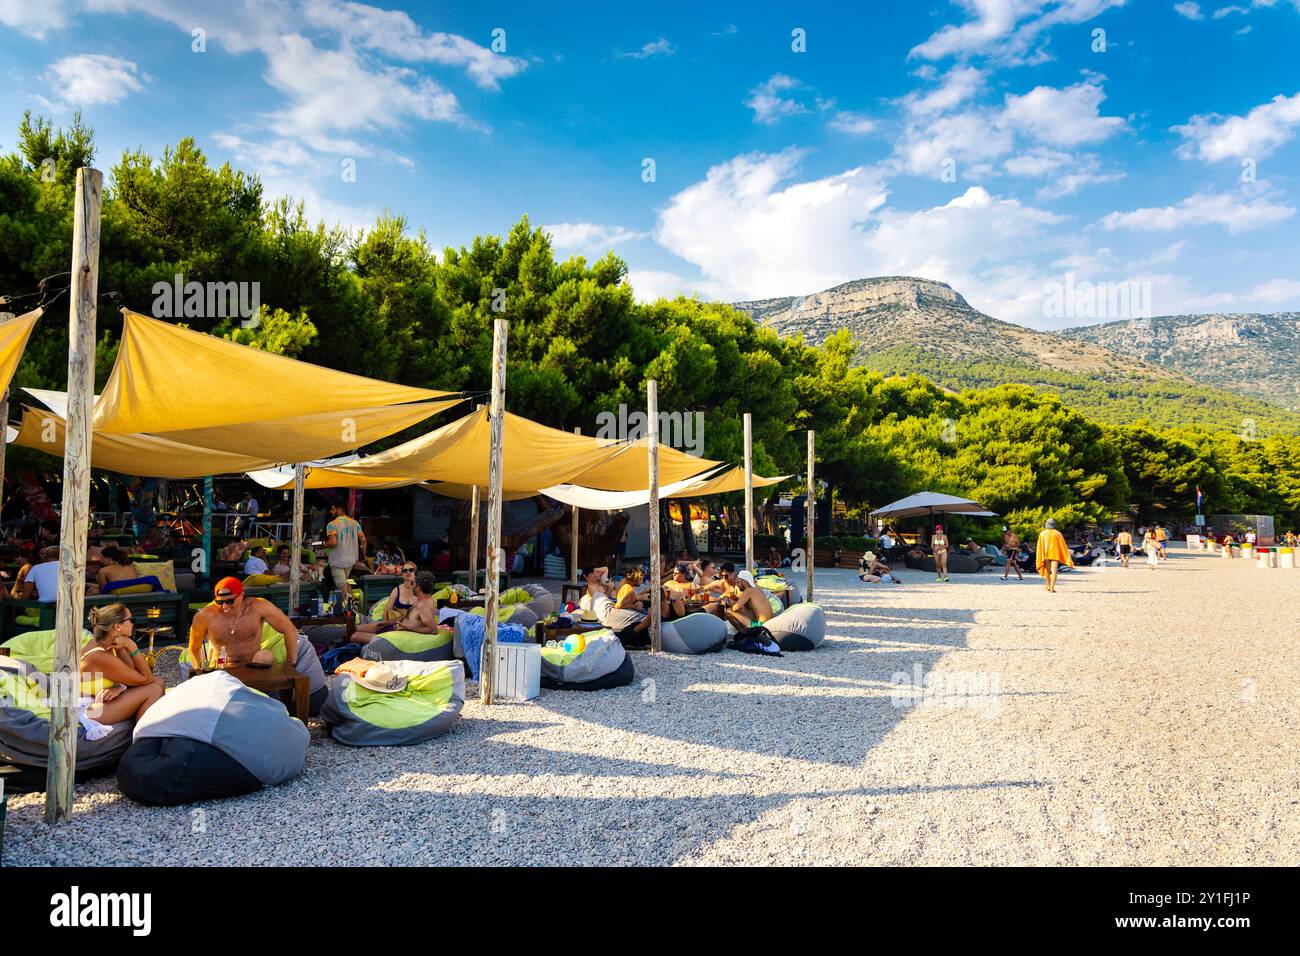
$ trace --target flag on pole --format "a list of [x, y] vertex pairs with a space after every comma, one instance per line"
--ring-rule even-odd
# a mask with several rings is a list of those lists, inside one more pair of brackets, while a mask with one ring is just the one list
[[1199, 484], [1196, 488], [1196, 497], [1197, 507], [1196, 509], [1198, 514], [1203, 513], [1202, 502], [1203, 504], [1203, 496]]

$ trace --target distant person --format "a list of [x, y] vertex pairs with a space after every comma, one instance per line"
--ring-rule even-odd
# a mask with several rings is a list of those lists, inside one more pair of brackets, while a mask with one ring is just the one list
[[1133, 535], [1126, 529], [1120, 531], [1116, 536], [1115, 541], [1121, 562], [1124, 568], [1128, 568], [1131, 554], [1133, 549]]
[[38, 562], [26, 565], [20, 571], [15, 581], [14, 592], [22, 600], [35, 600], [46, 603], [55, 602], [57, 598], [59, 570], [59, 547], [47, 546], [40, 550]]
[[1154, 529], [1154, 538], [1158, 556], [1160, 560], [1167, 560], [1167, 547], [1168, 535], [1165, 528], [1158, 524]]
[[1065, 564], [1074, 568], [1073, 557], [1062, 534], [1057, 528], [1054, 519], [1048, 518], [1037, 540], [1035, 568], [1044, 579], [1047, 592], [1055, 593], [1060, 564]]
[[251, 491], [246, 491], [235, 509], [240, 516], [236, 523], [238, 535], [245, 536], [252, 533], [254, 520], [260, 512], [259, 503]]
[[936, 525], [932, 536], [931, 543], [936, 570], [936, 581], [948, 582], [948, 558], [950, 547], [949, 540], [941, 525]]
[[892, 549], [896, 544], [896, 540], [889, 530], [885, 530], [881, 536], [880, 541], [882, 549], [887, 550]]
[[1018, 580], [1024, 580], [1020, 567], [1020, 553], [1021, 541], [1018, 535], [1007, 525], [1002, 526], [1003, 535], [1002, 550], [1006, 560], [1002, 580], [1007, 580], [1010, 572], [1014, 569]]
[[737, 574], [734, 564], [725, 561], [720, 567], [725, 584], [722, 603], [726, 619], [739, 629], [747, 628], [756, 621], [760, 623], [770, 620], [773, 615], [771, 602], [766, 593], [761, 588], [751, 585]]
[[245, 563], [243, 570], [244, 576], [261, 575], [269, 574], [269, 569], [266, 560], [266, 553], [263, 547], [259, 546], [253, 548], [248, 559]]
[[1150, 568], [1154, 569], [1158, 562], [1158, 545], [1154, 528], [1150, 528], [1145, 531], [1142, 544], [1142, 548], [1147, 557], [1147, 563]]
[[134, 579], [140, 576], [134, 564], [126, 553], [116, 546], [109, 546], [102, 549], [102, 556], [107, 563], [100, 568], [95, 577], [101, 593], [108, 584], [120, 581]]
[[332, 519], [326, 527], [326, 541], [325, 546], [329, 553], [328, 561], [334, 587], [345, 596], [349, 591], [348, 582], [350, 571], [364, 555], [366, 550], [366, 539], [360, 524], [348, 515], [346, 505], [340, 501], [330, 504], [330, 512]]

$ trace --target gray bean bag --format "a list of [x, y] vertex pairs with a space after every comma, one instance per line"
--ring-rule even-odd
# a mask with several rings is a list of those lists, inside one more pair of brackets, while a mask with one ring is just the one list
[[377, 692], [357, 684], [349, 674], [342, 674], [335, 683], [320, 715], [336, 741], [353, 746], [399, 746], [419, 743], [438, 737], [447, 732], [460, 715], [465, 699], [464, 666], [458, 661], [422, 662], [399, 660], [390, 662], [391, 667], [407, 678], [406, 689], [396, 693]]
[[362, 655], [365, 659], [379, 661], [398, 661], [433, 662], [450, 660], [452, 656], [452, 636], [449, 631], [441, 630], [428, 634], [397, 630], [387, 632], [374, 638], [363, 646]]
[[540, 620], [556, 612], [557, 602], [556, 596], [544, 585], [538, 584], [531, 584], [521, 586], [532, 596], [532, 600], [526, 605]]
[[146, 712], [135, 728], [132, 745], [123, 756], [118, 769], [118, 785], [129, 798], [151, 805], [173, 805], [247, 793], [253, 782], [259, 787], [280, 784], [300, 774], [303, 768], [310, 736], [304, 724], [290, 716], [283, 703], [248, 687], [228, 673], [217, 671], [191, 678], [169, 692]]
[[720, 651], [728, 642], [729, 630], [727, 623], [715, 615], [700, 612], [670, 621], [663, 622], [661, 628], [661, 643], [664, 651], [681, 654], [699, 654]]
[[562, 646], [552, 647], [543, 646], [541, 650], [541, 685], [551, 689], [593, 691], [628, 685], [633, 681], [635, 672], [632, 661], [617, 636], [607, 631], [595, 631], [585, 635], [586, 645], [583, 651], [576, 653], [567, 652]]
[[[12, 657], [0, 656], [0, 762], [31, 768], [44, 768], [48, 766], [48, 745], [50, 729], [50, 699], [48, 677], [32, 665]], [[85, 727], [77, 724], [76, 772], [114, 766], [131, 743], [131, 721], [112, 724], [110, 734], [97, 740], [87, 740]]]
[[764, 623], [766, 627], [783, 651], [811, 651], [824, 642], [826, 630], [825, 612], [819, 605], [812, 603], [801, 603], [793, 606]]

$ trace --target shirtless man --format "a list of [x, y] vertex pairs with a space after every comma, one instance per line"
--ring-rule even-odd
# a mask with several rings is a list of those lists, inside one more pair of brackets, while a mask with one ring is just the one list
[[352, 636], [354, 642], [365, 644], [387, 631], [398, 630], [424, 634], [434, 633], [439, 627], [436, 601], [432, 596], [436, 588], [435, 576], [431, 572], [421, 571], [416, 574], [413, 587], [414, 603], [399, 620], [382, 623], [373, 622], [361, 625], [356, 628]]
[[1003, 525], [1003, 551], [1006, 561], [1002, 580], [1008, 580], [1009, 572], [1014, 568], [1018, 580], [1023, 580], [1019, 563], [1019, 558], [1021, 541], [1018, 535], [1007, 525]]
[[298, 631], [287, 616], [275, 605], [266, 599], [245, 597], [242, 583], [235, 577], [226, 577], [218, 581], [214, 589], [215, 602], [198, 612], [192, 620], [189, 639], [189, 653], [193, 661], [201, 662], [200, 654], [204, 640], [211, 642], [218, 651], [225, 649], [227, 658], [231, 663], [240, 664], [251, 662], [271, 663], [272, 653], [261, 649], [262, 625], [267, 622], [275, 630], [283, 634], [287, 659], [292, 665], [297, 655]]
[[1116, 536], [1115, 541], [1123, 567], [1128, 568], [1133, 544], [1133, 536], [1128, 530], [1121, 530]]
[[725, 585], [722, 602], [726, 619], [738, 628], [748, 628], [755, 619], [761, 623], [770, 620], [773, 616], [771, 603], [764, 591], [760, 588], [750, 585], [736, 573], [734, 564], [725, 561], [720, 567]]

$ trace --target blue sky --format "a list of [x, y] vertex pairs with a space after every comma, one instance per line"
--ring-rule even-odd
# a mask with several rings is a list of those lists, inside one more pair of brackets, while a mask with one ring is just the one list
[[338, 0], [0, 0], [0, 148], [9, 149], [23, 108], [65, 121], [79, 106], [97, 131], [102, 169], [128, 147], [154, 151], [191, 134], [211, 157], [260, 174], [269, 193], [301, 197], [312, 215], [357, 229], [386, 207], [402, 213], [438, 247], [509, 228], [523, 213], [552, 232], [560, 255], [619, 252], [640, 298], [683, 292], [724, 300], [807, 294], [860, 276], [906, 274], [948, 281], [978, 307], [998, 317], [1046, 329], [1130, 315], [1080, 305], [1061, 318], [1047, 304], [1064, 285], [1125, 284], [1154, 313], [1299, 310], [1300, 0], [1177, 3], [1161, 0], [984, 0], [842, 4], [651, 4], [624, 11], [613, 5], [343, 3]]

